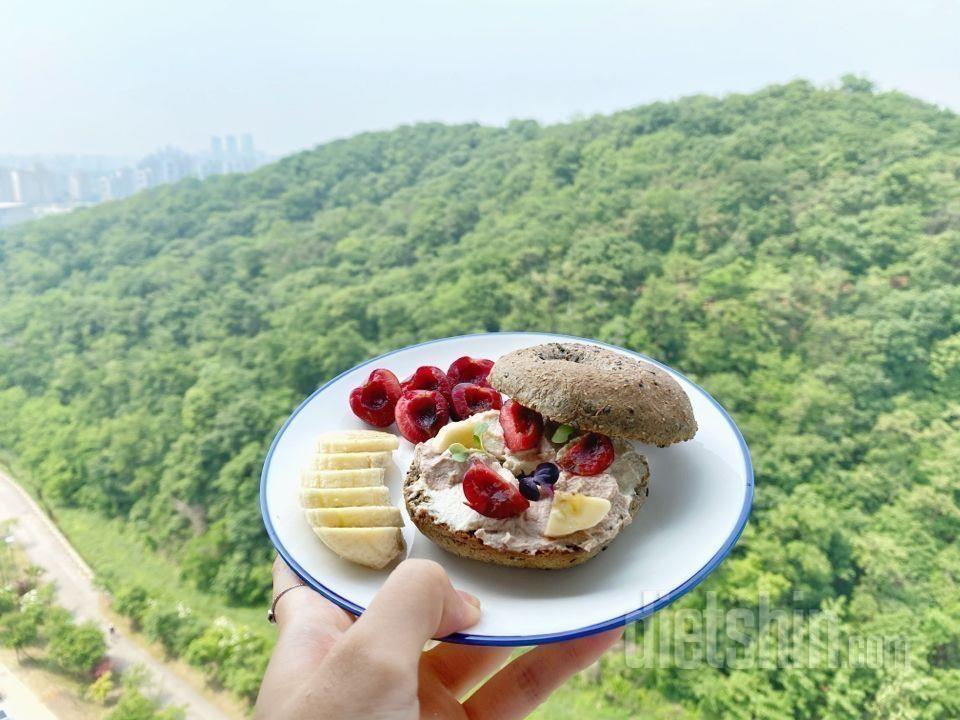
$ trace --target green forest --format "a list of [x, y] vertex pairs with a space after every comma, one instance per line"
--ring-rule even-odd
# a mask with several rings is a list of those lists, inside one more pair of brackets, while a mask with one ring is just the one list
[[[182, 183], [0, 232], [0, 447], [17, 477], [50, 509], [114, 594], [116, 606], [149, 636], [241, 697], [254, 698], [270, 645], [270, 631], [257, 625], [268, 596], [272, 550], [258, 515], [258, 476], [268, 443], [296, 404], [326, 379], [373, 355], [430, 338], [480, 331], [541, 330], [595, 338], [647, 353], [695, 379], [733, 413], [751, 449], [757, 474], [755, 510], [739, 545], [716, 573], [661, 616], [667, 618], [708, 603], [756, 609], [760, 601], [806, 618], [781, 645], [790, 656], [822, 615], [834, 618], [840, 638], [884, 637], [905, 642], [905, 661], [870, 665], [841, 660], [812, 667], [764, 663], [641, 668], [612, 653], [596, 675], [579, 677], [541, 717], [954, 719], [960, 712], [960, 116], [901, 94], [875, 91], [867, 80], [847, 76], [832, 89], [797, 81], [744, 95], [698, 96], [550, 126], [519, 120], [503, 126], [421, 124], [332, 142], [250, 173]], [[175, 569], [162, 583], [133, 567], [151, 563]]]

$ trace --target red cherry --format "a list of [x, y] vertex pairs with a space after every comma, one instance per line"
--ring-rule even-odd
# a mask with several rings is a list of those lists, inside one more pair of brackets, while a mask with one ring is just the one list
[[542, 436], [544, 424], [542, 416], [534, 410], [525, 407], [513, 400], [508, 400], [503, 406], [498, 419], [503, 430], [505, 444], [509, 450], [516, 452], [532, 449], [538, 445]]
[[350, 407], [356, 416], [368, 424], [378, 427], [388, 427], [394, 420], [394, 413], [396, 404], [402, 393], [400, 384], [394, 373], [386, 369], [376, 369], [369, 376], [366, 382], [361, 386], [356, 388], [350, 393], [349, 400]]
[[470, 383], [460, 383], [453, 388], [452, 393], [453, 406], [457, 416], [462, 420], [474, 414], [494, 409], [499, 410], [502, 406], [502, 398], [499, 392], [490, 387], [485, 387]]
[[466, 504], [477, 512], [487, 517], [502, 519], [519, 515], [530, 506], [528, 500], [522, 496], [518, 488], [506, 481], [498, 474], [478, 459], [474, 458], [463, 478], [463, 490], [467, 500]]
[[485, 386], [487, 385], [487, 377], [495, 363], [489, 359], [478, 359], [467, 356], [463, 356], [454, 361], [448, 369], [447, 374], [452, 384], [469, 383]]
[[397, 403], [395, 412], [398, 430], [408, 440], [413, 443], [423, 442], [435, 436], [439, 431], [449, 420], [449, 407], [447, 401], [440, 392], [433, 390], [411, 390], [403, 393]]
[[440, 368], [433, 366], [421, 366], [416, 369], [412, 375], [401, 384], [402, 390], [405, 392], [409, 390], [435, 390], [441, 392], [449, 403], [451, 398], [450, 395], [453, 384], [446, 375]]
[[613, 444], [609, 437], [596, 432], [590, 432], [581, 436], [563, 448], [558, 456], [557, 463], [560, 467], [575, 475], [586, 476], [598, 475], [604, 471], [613, 463], [615, 456]]

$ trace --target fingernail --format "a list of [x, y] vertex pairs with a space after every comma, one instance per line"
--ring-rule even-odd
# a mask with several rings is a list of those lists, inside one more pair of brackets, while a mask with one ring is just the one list
[[457, 590], [460, 597], [465, 601], [462, 607], [464, 627], [468, 627], [476, 624], [479, 620], [481, 615], [480, 606], [480, 600], [475, 596], [465, 591]]
[[481, 617], [481, 612], [480, 608], [469, 603], [464, 605], [463, 610], [463, 618], [462, 627], [465, 628], [471, 627], [477, 624]]

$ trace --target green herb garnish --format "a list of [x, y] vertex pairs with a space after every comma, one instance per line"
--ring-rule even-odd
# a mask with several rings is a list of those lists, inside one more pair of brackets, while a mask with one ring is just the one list
[[474, 426], [473, 436], [475, 443], [481, 450], [485, 450], [482, 439], [483, 435], [489, 426], [490, 423], [480, 423]]
[[570, 425], [566, 424], [560, 424], [551, 437], [551, 442], [558, 444], [566, 443], [575, 433], [576, 429]]
[[469, 456], [469, 450], [460, 443], [453, 443], [448, 448], [451, 455], [457, 462], [465, 462]]

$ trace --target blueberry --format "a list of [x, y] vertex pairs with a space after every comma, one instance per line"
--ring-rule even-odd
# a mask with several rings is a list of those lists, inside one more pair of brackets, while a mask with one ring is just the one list
[[524, 498], [533, 501], [538, 501], [540, 498], [540, 488], [533, 476], [523, 476], [519, 478], [519, 489]]
[[560, 472], [558, 466], [550, 462], [546, 462], [538, 465], [534, 471], [533, 475], [537, 482], [541, 484], [547, 484], [552, 485], [558, 480]]

